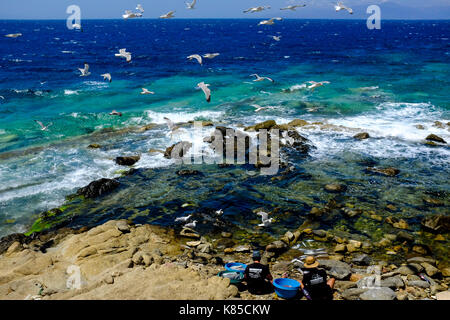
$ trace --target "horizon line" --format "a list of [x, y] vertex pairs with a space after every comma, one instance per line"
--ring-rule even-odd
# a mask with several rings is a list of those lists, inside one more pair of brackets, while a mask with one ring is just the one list
[[[267, 17], [255, 18], [246, 18], [235, 17], [231, 18], [173, 18], [169, 20], [259, 20], [268, 19]], [[51, 19], [49, 18], [25, 18], [21, 19], [19, 18], [0, 18], [0, 21], [65, 21], [68, 19], [60, 18]], [[400, 20], [415, 21], [450, 21], [450, 18], [390, 18], [386, 19], [382, 19], [382, 21], [396, 21]], [[283, 18], [283, 20], [335, 20], [358, 21], [365, 21], [368, 19], [360, 18]], [[129, 19], [117, 18], [83, 18], [80, 20], [122, 20], [124, 21]], [[168, 19], [152, 18], [134, 18], [129, 20], [159, 20], [163, 21]]]

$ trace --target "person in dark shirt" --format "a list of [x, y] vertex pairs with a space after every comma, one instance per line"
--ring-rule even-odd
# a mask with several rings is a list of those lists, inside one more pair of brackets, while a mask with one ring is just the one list
[[259, 251], [254, 251], [252, 258], [254, 263], [247, 265], [244, 274], [244, 279], [246, 282], [248, 291], [253, 294], [267, 294], [273, 291], [272, 283], [273, 279], [268, 266], [260, 263], [261, 257]]
[[335, 281], [333, 277], [327, 281], [327, 273], [323, 270], [318, 268], [319, 262], [312, 256], [308, 256], [305, 260], [304, 265], [302, 269], [303, 273], [303, 279], [300, 283], [302, 289], [305, 295], [308, 299], [315, 300], [333, 300], [333, 289]]

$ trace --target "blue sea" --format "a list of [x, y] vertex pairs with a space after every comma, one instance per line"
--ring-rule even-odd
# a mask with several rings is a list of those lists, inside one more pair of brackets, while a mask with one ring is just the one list
[[[426, 135], [435, 134], [450, 142], [450, 21], [383, 21], [381, 30], [368, 30], [365, 21], [345, 20], [283, 20], [272, 26], [258, 26], [259, 20], [182, 20], [143, 20], [82, 20], [83, 31], [67, 30], [66, 21], [0, 21], [0, 174], [0, 236], [14, 232], [24, 232], [40, 212], [63, 205], [66, 197], [95, 179], [119, 177], [123, 168], [113, 162], [115, 156], [140, 153], [141, 159], [134, 168], [168, 168], [174, 163], [160, 154], [148, 153], [149, 149], [164, 149], [178, 140], [203, 139], [188, 129], [176, 138], [166, 135], [164, 116], [175, 122], [205, 120], [235, 128], [271, 119], [282, 124], [297, 118], [320, 124], [316, 128], [298, 130], [316, 146], [302, 168], [316, 177], [317, 185], [295, 181], [289, 194], [279, 195], [280, 199], [295, 198], [311, 207], [321, 194], [315, 187], [326, 181], [356, 181], [354, 200], [367, 201], [375, 210], [389, 203], [397, 204], [410, 217], [424, 211], [421, 196], [425, 191], [448, 196], [450, 189], [450, 149], [446, 146], [432, 147], [424, 143]], [[355, 164], [369, 159], [381, 166], [395, 166], [401, 170], [402, 178], [374, 183], [372, 178], [362, 178]], [[190, 54], [221, 53], [213, 59], [204, 59], [203, 65], [185, 58]], [[203, 93], [195, 88], [200, 81], [210, 84], [212, 94], [211, 103], [206, 102]], [[151, 123], [160, 124], [158, 128], [140, 133], [126, 129]], [[312, 91], [303, 86], [306, 81], [327, 81], [331, 82]], [[131, 63], [114, 55], [121, 47], [132, 53]], [[253, 82], [253, 73], [273, 78], [275, 82]], [[369, 132], [371, 138], [361, 142], [352, 138], [354, 133]], [[83, 68], [84, 63], [89, 63], [91, 75], [82, 78], [77, 68]], [[252, 104], [276, 107], [255, 114]], [[112, 132], [104, 141], [94, 140], [98, 132]], [[34, 120], [54, 124], [43, 132]], [[88, 149], [87, 145], [94, 142], [104, 145], [102, 149]], [[275, 203], [277, 194], [272, 190], [266, 200]], [[21, 32], [23, 36], [8, 39], [2, 35]], [[223, 204], [233, 213], [240, 211], [229, 202]], [[445, 205], [429, 212], [448, 212], [449, 208]], [[103, 80], [102, 73], [111, 73], [112, 83]], [[143, 86], [156, 94], [140, 95]], [[113, 109], [122, 112], [122, 117], [108, 115]], [[282, 36], [279, 42], [271, 36]]]

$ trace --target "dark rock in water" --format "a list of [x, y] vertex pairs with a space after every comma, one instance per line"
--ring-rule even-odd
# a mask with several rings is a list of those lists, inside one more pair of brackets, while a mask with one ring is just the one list
[[278, 240], [277, 240], [266, 246], [266, 251], [271, 252], [281, 252], [287, 249], [287, 245], [285, 242]]
[[301, 119], [295, 119], [291, 121], [287, 124], [290, 126], [296, 127], [300, 126], [304, 126], [310, 124], [306, 121]]
[[436, 216], [428, 217], [424, 218], [421, 222], [422, 226], [431, 231], [436, 232], [442, 233], [449, 232], [450, 230], [450, 216], [438, 215], [434, 215]]
[[82, 195], [86, 198], [94, 198], [105, 194], [117, 188], [120, 184], [117, 180], [103, 178], [92, 182], [88, 185], [77, 190], [77, 195]]
[[94, 143], [95, 144], [91, 144], [87, 147], [90, 148], [94, 149], [101, 148], [101, 145]]
[[442, 138], [434, 134], [431, 134], [426, 137], [426, 140], [431, 141], [433, 141], [441, 143], [446, 143], [446, 141]]
[[181, 141], [169, 147], [165, 150], [164, 157], [171, 159], [172, 158], [181, 159], [189, 150], [192, 146], [192, 143], [185, 141]]
[[416, 128], [420, 130], [424, 130], [425, 128], [423, 125], [419, 124], [414, 126], [416, 127]]
[[438, 199], [433, 198], [429, 197], [423, 199], [424, 203], [429, 206], [443, 206], [444, 204], [444, 202]]
[[311, 141], [310, 140], [300, 135], [297, 131], [293, 130], [289, 131], [287, 131], [286, 136], [287, 145], [285, 146], [293, 148], [298, 151], [304, 154], [306, 154], [310, 151], [311, 147], [309, 143]]
[[390, 167], [386, 168], [382, 168], [368, 167], [366, 170], [370, 172], [381, 174], [383, 175], [392, 177], [398, 175], [400, 172], [400, 170], [395, 168]]
[[345, 185], [341, 184], [333, 183], [335, 184], [328, 184], [324, 187], [326, 191], [331, 192], [339, 193], [341, 192], [345, 192], [347, 188]]
[[372, 258], [366, 254], [357, 254], [352, 260], [353, 263], [359, 265], [364, 265], [366, 266], [371, 264], [372, 260]]
[[200, 174], [200, 171], [196, 170], [192, 170], [184, 169], [182, 170], [180, 170], [176, 171], [176, 174], [180, 176], [185, 176], [196, 175]]
[[0, 254], [2, 254], [7, 251], [8, 248], [15, 242], [23, 243], [26, 238], [25, 234], [15, 233], [2, 237], [0, 240]]
[[386, 287], [380, 287], [382, 288], [378, 288], [370, 289], [359, 296], [363, 300], [393, 300], [397, 297], [396, 296], [395, 292], [391, 289]]
[[272, 127], [276, 126], [276, 122], [273, 120], [268, 120], [261, 123], [256, 124], [245, 128], [244, 131], [258, 131], [262, 129], [270, 130]]
[[346, 263], [339, 261], [335, 260], [331, 260], [319, 259], [318, 261], [320, 266], [328, 270], [328, 273], [332, 276], [339, 280], [342, 280], [348, 277], [351, 273], [351, 267]]
[[134, 164], [138, 161], [140, 160], [140, 156], [126, 156], [122, 157], [116, 157], [115, 161], [118, 165], [129, 166], [130, 166]]
[[367, 139], [370, 137], [368, 133], [366, 132], [361, 132], [363, 133], [359, 133], [353, 136], [353, 138], [360, 140]]
[[408, 232], [401, 230], [403, 231], [398, 232], [397, 236], [397, 240], [401, 242], [405, 241], [409, 242], [413, 242], [414, 241], [414, 237], [410, 234]]

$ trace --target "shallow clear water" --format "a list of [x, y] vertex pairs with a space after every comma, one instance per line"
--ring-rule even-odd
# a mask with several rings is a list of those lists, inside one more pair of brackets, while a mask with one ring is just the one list
[[[170, 166], [172, 162], [157, 154], [146, 153], [151, 148], [164, 149], [178, 140], [202, 139], [190, 129], [173, 139], [166, 135], [163, 117], [168, 117], [175, 122], [204, 119], [234, 127], [240, 124], [248, 125], [269, 119], [282, 123], [298, 118], [346, 127], [338, 132], [335, 127], [298, 130], [316, 145], [309, 159], [295, 163], [315, 179], [294, 179], [277, 187], [263, 181], [254, 188], [260, 189], [265, 203], [270, 207], [284, 206], [283, 199], [299, 201], [298, 214], [306, 213], [312, 205], [325, 202], [330, 196], [319, 191], [328, 181], [344, 181], [353, 184], [351, 197], [376, 210], [388, 203], [402, 204], [404, 214], [413, 216], [425, 212], [448, 212], [448, 205], [437, 208], [423, 208], [422, 197], [425, 191], [449, 192], [449, 147], [431, 147], [423, 144], [424, 138], [432, 132], [450, 141], [449, 127], [444, 125], [450, 120], [449, 90], [450, 76], [449, 21], [384, 21], [382, 30], [367, 30], [364, 21], [285, 20], [273, 26], [257, 26], [257, 20], [179, 20], [167, 21], [145, 20], [91, 20], [83, 22], [84, 32], [66, 30], [65, 21], [0, 21], [0, 34], [20, 32], [24, 35], [16, 39], [0, 37], [0, 95], [5, 98], [0, 100], [0, 235], [26, 230], [37, 213], [62, 204], [66, 196], [95, 179], [118, 176], [123, 168], [113, 163], [114, 156], [139, 152], [143, 155], [136, 168], [154, 168]], [[360, 171], [366, 161], [373, 161], [381, 166], [394, 166], [402, 170], [399, 179], [372, 178]], [[162, 125], [144, 133], [126, 131], [114, 134], [96, 135], [100, 130], [110, 128], [120, 129], [154, 122]], [[219, 52], [220, 56], [211, 60], [205, 59], [203, 67], [185, 57], [191, 54]], [[233, 197], [226, 199], [230, 212], [248, 215], [251, 209], [262, 204], [257, 201], [240, 211], [240, 205], [233, 206]], [[212, 100], [209, 104], [195, 87], [201, 81], [211, 84]], [[332, 82], [312, 92], [300, 87], [308, 80]], [[114, 56], [120, 48], [126, 48], [134, 55], [131, 64]], [[374, 138], [360, 142], [352, 139], [354, 132], [366, 131]], [[275, 83], [252, 81], [252, 72], [273, 78]], [[273, 105], [276, 109], [255, 113], [250, 104]], [[81, 78], [77, 69], [89, 62], [91, 75]], [[49, 131], [41, 131], [33, 119], [52, 124]], [[99, 151], [85, 148], [92, 141], [104, 145]], [[113, 83], [106, 83], [99, 74], [111, 72]], [[155, 91], [156, 95], [139, 95], [142, 87]], [[122, 118], [108, 115], [113, 108], [123, 113]], [[269, 35], [282, 35], [281, 42], [272, 41]], [[286, 223], [300, 223], [302, 219], [286, 218]], [[183, 199], [182, 191], [176, 191], [173, 197]], [[434, 121], [441, 121], [445, 127], [437, 128]], [[193, 191], [186, 194], [186, 199], [196, 196]], [[116, 201], [112, 207], [117, 209], [121, 204]], [[165, 180], [155, 177], [161, 186]], [[425, 129], [416, 129], [417, 124], [423, 125]], [[171, 214], [179, 212], [174, 209], [166, 212]], [[146, 201], [151, 201], [151, 195], [146, 195]]]

